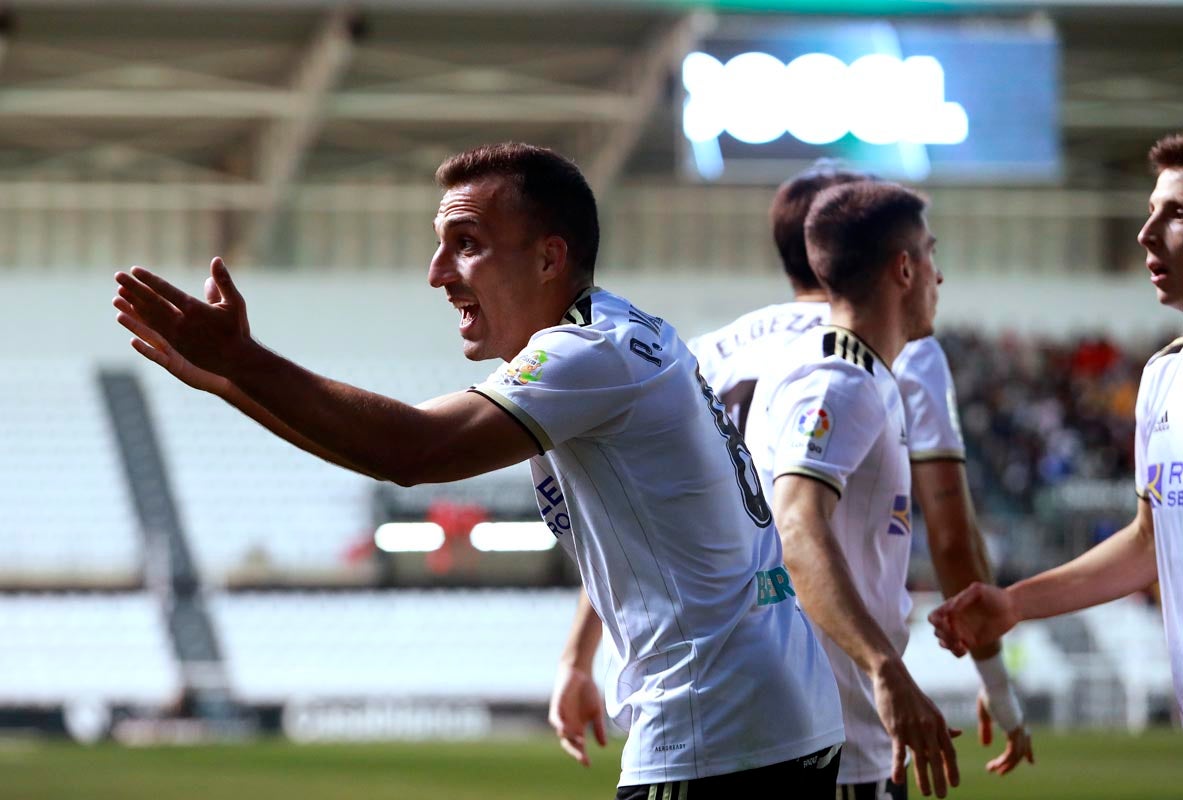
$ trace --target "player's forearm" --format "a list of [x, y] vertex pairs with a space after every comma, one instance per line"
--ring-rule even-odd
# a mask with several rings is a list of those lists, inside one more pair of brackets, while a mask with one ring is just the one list
[[581, 591], [579, 603], [566, 644], [559, 660], [567, 665], [590, 673], [596, 652], [602, 636], [602, 622], [592, 607], [586, 591]]
[[1120, 598], [1146, 587], [1157, 579], [1153, 528], [1146, 501], [1140, 501], [1138, 517], [1129, 525], [1072, 561], [1015, 584], [1007, 589], [1021, 619], [1045, 618], [1075, 611]]
[[312, 455], [340, 467], [375, 478], [377, 477], [341, 456], [323, 447], [299, 433], [272, 414], [231, 382], [227, 381], [215, 393], [230, 405], [274, 434]]
[[[993, 583], [993, 578], [964, 475], [964, 466], [959, 462], [944, 460], [916, 463], [912, 466], [915, 494], [926, 522], [929, 549], [935, 575], [944, 597], [953, 597], [974, 582]], [[999, 652], [1001, 645], [996, 640], [971, 651], [976, 661], [991, 658]]]
[[822, 517], [806, 518], [794, 515], [776, 518], [778, 527], [781, 531], [786, 565], [803, 609], [814, 623], [866, 673], [875, 675], [891, 662], [899, 659], [899, 654], [868, 610], [858, 594], [844, 557], [835, 541], [828, 522]]
[[[277, 434], [310, 451], [365, 474], [402, 484], [416, 482], [415, 465], [418, 455], [428, 449], [427, 428], [418, 417], [422, 412], [404, 403], [317, 375], [251, 341], [233, 361], [233, 368], [226, 376], [237, 389], [264, 412], [262, 423]], [[279, 423], [278, 430], [267, 423], [272, 419]]]

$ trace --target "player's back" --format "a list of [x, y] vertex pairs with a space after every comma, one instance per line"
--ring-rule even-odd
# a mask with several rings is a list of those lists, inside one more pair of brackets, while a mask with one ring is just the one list
[[744, 428], [755, 384], [762, 370], [799, 336], [814, 327], [829, 321], [830, 311], [828, 303], [794, 301], [766, 306], [747, 313], [717, 330], [703, 334], [689, 341], [688, 346], [698, 359], [703, 376], [726, 406], [728, 413], [740, 429]]

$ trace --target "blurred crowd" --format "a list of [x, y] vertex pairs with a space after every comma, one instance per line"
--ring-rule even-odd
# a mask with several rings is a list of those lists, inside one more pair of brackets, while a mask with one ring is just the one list
[[1134, 466], [1134, 414], [1140, 371], [1151, 354], [1171, 339], [1125, 348], [1104, 337], [1075, 340], [1044, 340], [1012, 335], [991, 337], [965, 330], [953, 330], [940, 335], [954, 376], [968, 454], [971, 485], [978, 501], [1020, 513], [1032, 513], [1039, 490], [1076, 478], [1132, 481]]

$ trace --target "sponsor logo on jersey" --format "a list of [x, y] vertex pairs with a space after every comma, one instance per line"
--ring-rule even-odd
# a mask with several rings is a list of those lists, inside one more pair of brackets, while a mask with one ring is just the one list
[[1152, 433], [1164, 432], [1169, 430], [1169, 426], [1168, 411], [1165, 409], [1162, 415], [1152, 428]]
[[[1149, 464], [1148, 471], [1147, 481], [1145, 489], [1146, 494], [1152, 507], [1160, 507], [1164, 504], [1163, 489], [1164, 465], [1161, 463]], [[1172, 492], [1171, 495], [1176, 494]]]
[[799, 444], [805, 447], [807, 456], [819, 459], [824, 456], [828, 442], [834, 428], [835, 420], [834, 415], [824, 406], [816, 407], [802, 407], [797, 413], [795, 423], [795, 431]]
[[768, 605], [781, 602], [790, 597], [795, 597], [796, 593], [786, 569], [781, 565], [770, 570], [756, 572], [758, 591], [758, 605]]
[[1144, 493], [1152, 508], [1183, 508], [1183, 461], [1173, 461], [1173, 462], [1155, 463], [1147, 465], [1147, 472]]
[[503, 370], [502, 381], [507, 385], [525, 385], [539, 381], [541, 377], [543, 366], [549, 359], [548, 354], [543, 350], [535, 350], [521, 353]]
[[887, 532], [892, 535], [908, 536], [911, 532], [910, 511], [910, 499], [908, 495], [896, 495], [893, 502], [893, 506]]

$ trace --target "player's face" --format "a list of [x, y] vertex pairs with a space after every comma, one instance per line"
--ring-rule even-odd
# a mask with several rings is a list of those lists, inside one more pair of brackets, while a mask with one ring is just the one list
[[1146, 251], [1146, 264], [1151, 274], [1150, 280], [1156, 289], [1159, 303], [1183, 311], [1183, 169], [1166, 169], [1161, 172], [1149, 201], [1149, 216], [1138, 236], [1138, 241]]
[[913, 340], [932, 335], [939, 292], [938, 287], [943, 281], [943, 275], [935, 263], [936, 237], [931, 233], [926, 222], [916, 232], [908, 252], [914, 266], [915, 277], [909, 299], [908, 317], [909, 325], [909, 339]]
[[431, 286], [445, 289], [449, 301], [460, 314], [459, 330], [465, 356], [473, 361], [496, 357], [509, 361], [524, 347], [533, 333], [551, 323], [534, 319], [531, 312], [536, 287], [531, 266], [538, 257], [540, 237], [532, 233], [518, 207], [515, 188], [502, 177], [492, 177], [453, 187], [444, 194], [433, 226], [440, 242], [430, 264], [428, 278]]

